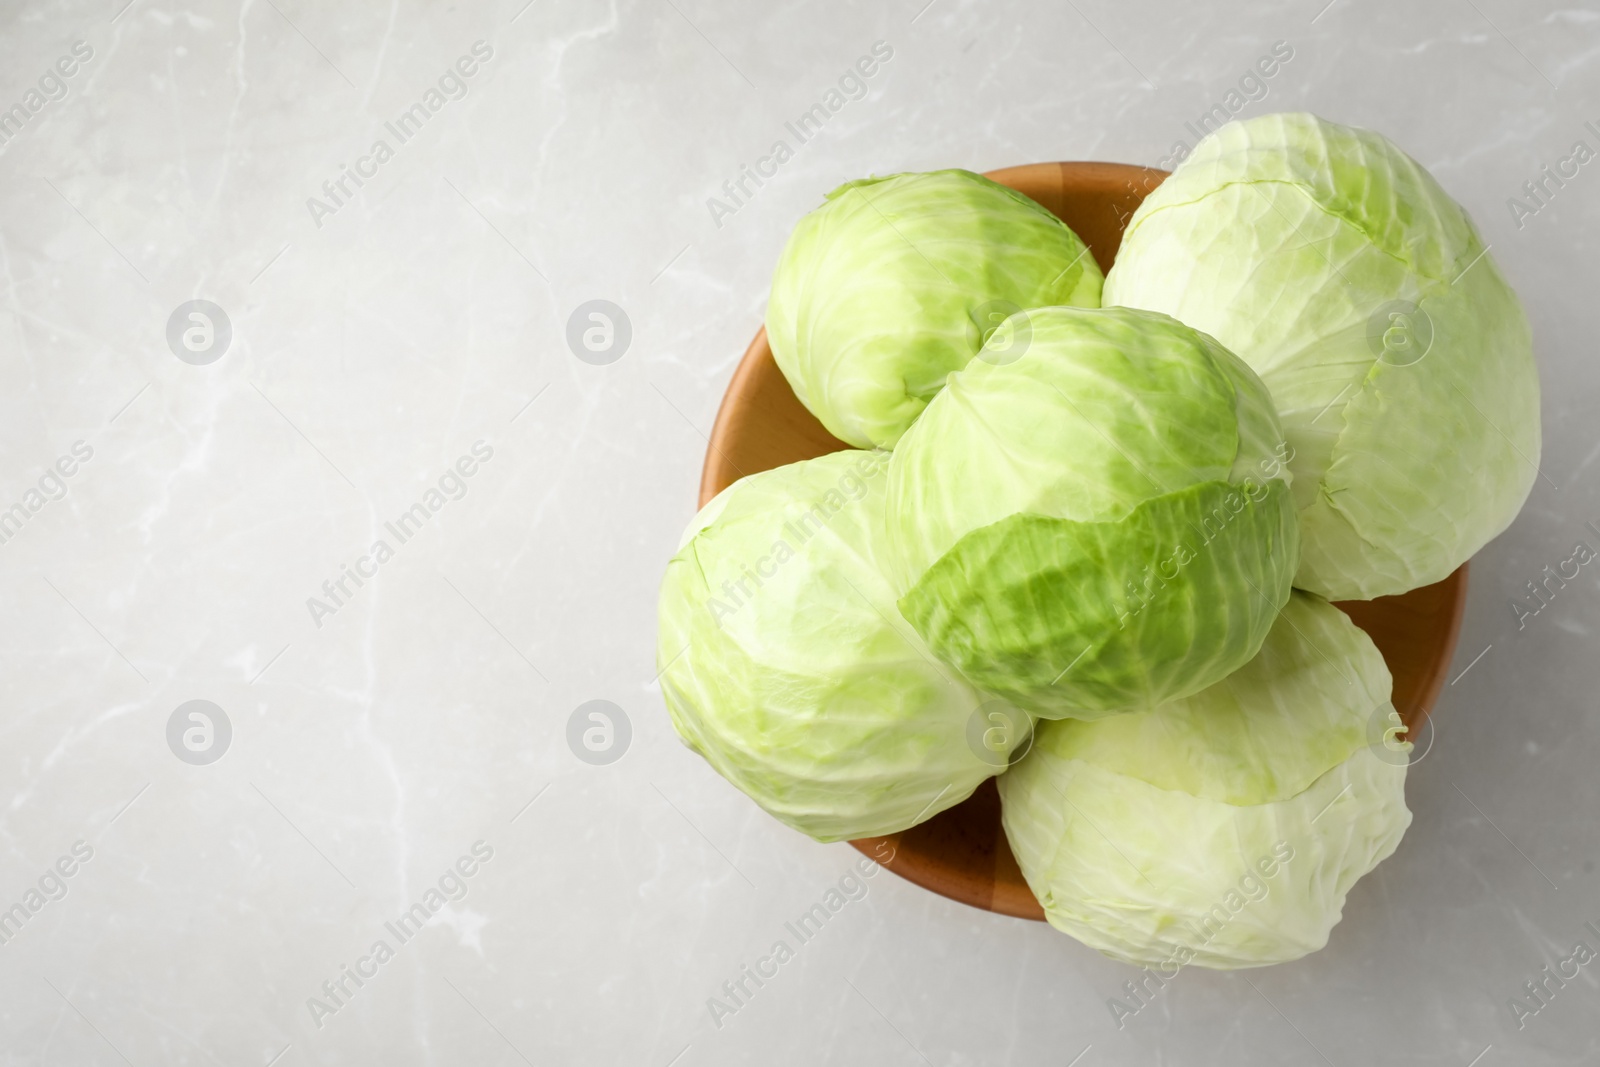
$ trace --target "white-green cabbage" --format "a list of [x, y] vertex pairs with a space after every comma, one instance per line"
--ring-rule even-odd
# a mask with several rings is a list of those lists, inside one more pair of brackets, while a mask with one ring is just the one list
[[1228, 124], [1206, 139], [1134, 213], [1105, 286], [1105, 303], [1162, 311], [1216, 338], [1254, 368], [1270, 388], [1288, 443], [1303, 537], [1297, 585], [1333, 599], [1366, 599], [1440, 581], [1510, 523], [1530, 491], [1540, 453], [1539, 388], [1523, 309], [1465, 212], [1424, 169], [1381, 135], [1300, 114], [1276, 114]]
[[942, 386], [947, 375], [966, 366], [998, 325], [1016, 310], [1058, 304], [1098, 307], [1103, 275], [1085, 245], [1065, 224], [1028, 197], [966, 170], [945, 170], [852, 181], [829, 193], [825, 204], [803, 218], [790, 236], [774, 276], [767, 316], [767, 336], [775, 358], [797, 396], [833, 435], [854, 446], [892, 448]]
[[1295, 592], [1254, 660], [1219, 684], [1153, 710], [1092, 721], [1040, 723], [1031, 752], [999, 780], [1004, 829], [1026, 879], [1053, 926], [1116, 959], [1158, 968], [1167, 978], [1185, 963], [1227, 969], [1290, 961], [1323, 947], [1351, 886], [1394, 850], [1412, 818], [1404, 803], [1405, 745], [1373, 750], [1369, 722], [1390, 700], [1392, 679], [1376, 646], [1343, 613], [1313, 594]]
[[1014, 315], [1007, 332], [1030, 338], [1026, 350], [1009, 361], [975, 359], [955, 375], [901, 442], [890, 460], [886, 539], [901, 612], [940, 658], [958, 668], [972, 684], [1010, 699], [1037, 716], [1088, 718], [1156, 705], [1219, 681], [1254, 656], [1287, 596], [1297, 561], [1297, 531], [1278, 423], [1265, 387], [1249, 368], [1213, 340], [1163, 315], [1125, 309], [1046, 308]]
[[667, 569], [660, 598], [658, 659], [666, 705], [680, 737], [730, 781], [781, 821], [821, 841], [884, 835], [907, 828], [963, 800], [986, 778], [1003, 770], [1011, 752], [1029, 736], [1030, 719], [1014, 709], [1000, 709], [936, 660], [896, 610], [894, 593], [879, 569], [877, 536], [883, 522], [886, 454], [849, 450], [739, 479], [700, 511]]

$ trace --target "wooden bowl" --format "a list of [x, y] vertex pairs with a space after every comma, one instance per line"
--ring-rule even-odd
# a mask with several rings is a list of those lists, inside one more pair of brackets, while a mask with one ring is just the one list
[[[920, 886], [969, 905], [1022, 918], [1044, 920], [1044, 912], [1026, 884], [1001, 828], [999, 794], [991, 778], [965, 801], [898, 835], [854, 841], [853, 846], [871, 856], [893, 855], [884, 865]], [[700, 490], [701, 506], [739, 477], [851, 447], [831, 436], [799, 402], [776, 365], [763, 330], [759, 331], [733, 374], [709, 441]], [[1444, 684], [1465, 608], [1466, 570], [1465, 564], [1445, 580], [1398, 596], [1337, 604], [1375, 641], [1394, 677], [1393, 703], [1415, 737]], [[1165, 171], [1114, 163], [1064, 162], [1026, 165], [990, 172], [987, 176], [1031, 197], [1067, 223], [1088, 245], [1103, 271], [1110, 269], [1127, 220], [1144, 196], [1167, 176]]]

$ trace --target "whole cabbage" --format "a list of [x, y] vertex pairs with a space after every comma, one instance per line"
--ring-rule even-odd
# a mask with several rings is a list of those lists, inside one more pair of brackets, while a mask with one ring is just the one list
[[1052, 925], [1115, 959], [1155, 967], [1166, 978], [1188, 963], [1227, 969], [1286, 962], [1323, 947], [1352, 884], [1395, 850], [1411, 818], [1404, 802], [1407, 745], [1377, 747], [1373, 727], [1392, 715], [1390, 674], [1374, 644], [1342, 612], [1314, 595], [1296, 592], [1254, 660], [1219, 684], [1154, 710], [1089, 722], [1041, 723], [1031, 753], [999, 780], [1003, 826], [1024, 875]]
[[1254, 656], [1288, 594], [1297, 559], [1297, 532], [1280, 432], [1266, 389], [1250, 369], [1215, 341], [1163, 315], [1127, 309], [1046, 308], [1014, 315], [1006, 332], [1029, 342], [1003, 359], [976, 359], [956, 373], [891, 455], [886, 536], [901, 612], [937, 655], [978, 687], [1008, 698], [1036, 716], [1089, 718], [1158, 705], [1219, 681]]
[[1061, 221], [1028, 197], [964, 169], [854, 180], [830, 192], [824, 205], [804, 217], [792, 232], [774, 275], [767, 316], [767, 336], [775, 358], [798, 398], [835, 437], [861, 448], [892, 448], [952, 373], [967, 364], [997, 327], [1015, 310], [1051, 305], [1098, 306], [1103, 276], [1084, 243]]
[[877, 541], [885, 496], [885, 454], [848, 450], [752, 475], [725, 489], [696, 516], [668, 567], [660, 596], [658, 660], [667, 708], [680, 737], [732, 783], [781, 821], [821, 841], [884, 835], [904, 829], [962, 801], [986, 778], [1003, 770], [1012, 751], [1030, 735], [1031, 719], [979, 693], [938, 662], [896, 611], [893, 592], [880, 572]]
[[1255, 369], [1271, 391], [1288, 442], [1302, 532], [1301, 563], [1296, 585], [1334, 599], [1368, 599], [1442, 580], [1511, 522], [1531, 488], [1540, 454], [1539, 388], [1525, 313], [1467, 215], [1422, 167], [1379, 134], [1327, 122], [1309, 114], [1275, 114], [1226, 125], [1205, 140], [1135, 211], [1105, 286], [1105, 303], [1162, 311], [1214, 337]]

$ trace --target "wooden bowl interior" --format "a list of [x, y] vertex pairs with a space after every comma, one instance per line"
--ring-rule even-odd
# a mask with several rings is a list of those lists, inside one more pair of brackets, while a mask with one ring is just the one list
[[[893, 856], [884, 865], [918, 885], [972, 906], [1023, 918], [1043, 920], [1043, 911], [1025, 882], [1001, 828], [999, 795], [991, 778], [967, 800], [910, 829], [897, 834], [851, 842], [861, 851], [874, 857]], [[740, 477], [851, 447], [828, 433], [797, 399], [774, 360], [763, 329], [757, 333], [730, 380], [709, 441], [700, 488], [700, 506]], [[1337, 604], [1375, 641], [1394, 677], [1393, 702], [1415, 737], [1443, 686], [1465, 609], [1466, 565], [1443, 581], [1390, 598]], [[1163, 181], [1167, 172], [1123, 164], [1063, 162], [1025, 165], [989, 172], [989, 177], [1031, 197], [1067, 223], [1087, 244], [1103, 271], [1110, 270], [1128, 219], [1147, 193]]]

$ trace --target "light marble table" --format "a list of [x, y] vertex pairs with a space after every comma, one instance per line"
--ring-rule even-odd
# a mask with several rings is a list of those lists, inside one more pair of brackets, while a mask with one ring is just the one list
[[[1510, 602], [1600, 522], [1595, 242], [1600, 236], [1600, 164], [1583, 168], [1532, 215], [1507, 203], [1580, 140], [1599, 148], [1600, 12], [1536, 0], [1292, 3], [713, 3], [709, 1], [425, 3], [17, 2], [0, 12], [0, 108], [18, 104], [0, 148], [0, 508], [23, 508], [0, 547], [5, 711], [0, 723], [0, 906], [39, 904], [0, 948], [0, 1062], [7, 1064], [849, 1064], [1592, 1065], [1600, 1056], [1600, 968], [1586, 968], [1520, 1029], [1507, 1002], [1600, 922], [1598, 588], [1587, 571], [1521, 629]], [[1472, 210], [1532, 318], [1545, 390], [1544, 474], [1519, 521], [1478, 556], [1454, 677], [1436, 709], [1437, 745], [1408, 782], [1415, 821], [1398, 853], [1358, 886], [1325, 952], [1254, 975], [1186, 972], [1120, 1030], [1106, 1005], [1133, 973], [1043, 926], [973, 911], [883, 873], [732, 1016], [713, 1021], [706, 1003], [849, 870], [856, 853], [807, 841], [762, 814], [676, 741], [653, 683], [656, 583], [693, 506], [706, 435], [735, 361], [761, 320], [770, 270], [790, 224], [838, 182], [873, 172], [1080, 158], [1159, 164], [1279, 41], [1291, 54], [1239, 113], [1302, 108], [1387, 132]], [[879, 43], [887, 58], [803, 145], [787, 128]], [[580, 761], [568, 739], [576, 708], [599, 699], [614, 711], [613, 763]], [[619, 307], [616, 335], [581, 339], [595, 300]], [[792, 150], [769, 178], [728, 191], [782, 139]], [[450, 896], [424, 929], [401, 920]]]

